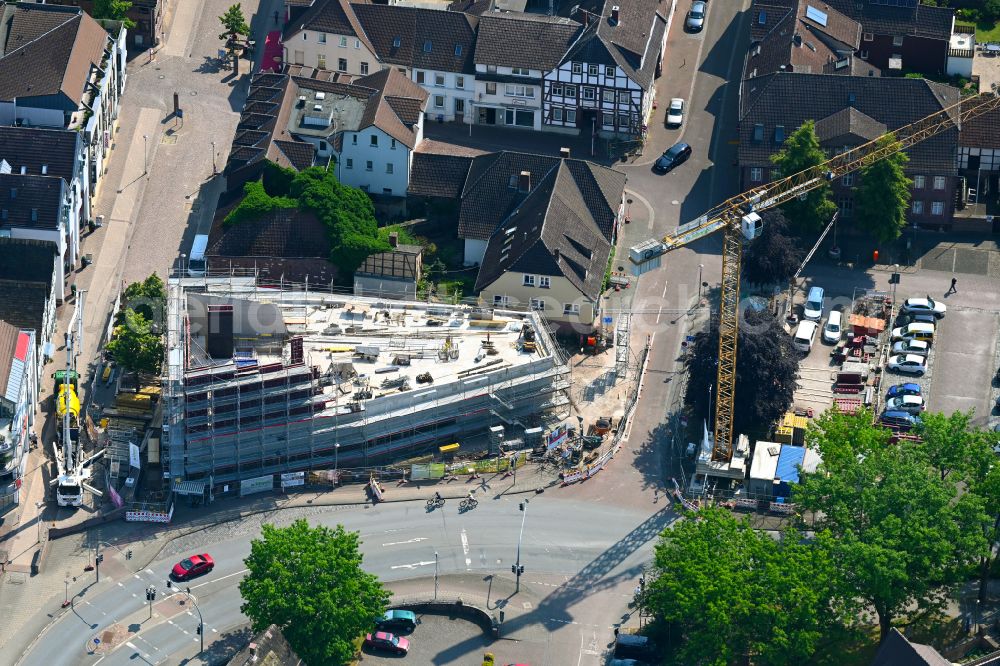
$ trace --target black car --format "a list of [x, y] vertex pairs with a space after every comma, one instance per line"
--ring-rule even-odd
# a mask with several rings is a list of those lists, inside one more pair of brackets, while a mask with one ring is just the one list
[[685, 143], [677, 143], [661, 155], [656, 161], [653, 166], [654, 171], [662, 173], [667, 173], [689, 159], [692, 153], [692, 147]]

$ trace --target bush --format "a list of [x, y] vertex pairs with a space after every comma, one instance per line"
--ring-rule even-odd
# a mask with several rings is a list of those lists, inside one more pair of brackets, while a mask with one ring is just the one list
[[296, 208], [297, 202], [293, 199], [281, 196], [275, 197], [268, 195], [261, 181], [253, 181], [245, 184], [244, 189], [244, 199], [224, 218], [224, 225], [228, 226], [244, 222], [258, 220], [274, 210], [286, 208]]

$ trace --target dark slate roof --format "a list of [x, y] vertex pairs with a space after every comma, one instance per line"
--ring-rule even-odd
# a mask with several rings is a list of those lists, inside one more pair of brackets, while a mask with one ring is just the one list
[[61, 207], [66, 183], [62, 178], [53, 176], [7, 174], [0, 174], [0, 229], [10, 229], [14, 228], [44, 230], [55, 230], [59, 228]]
[[[487, 240], [501, 223], [526, 198], [526, 193], [519, 192], [515, 181], [522, 171], [530, 172], [533, 183], [537, 183], [556, 166], [560, 158], [520, 152], [505, 151], [480, 156], [473, 159], [463, 190], [457, 234], [459, 238]], [[511, 187], [511, 177], [515, 182]]]
[[[784, 126], [786, 136], [808, 120], [822, 120], [852, 106], [863, 115], [885, 125], [890, 132], [959, 102], [959, 91], [955, 88], [921, 79], [869, 77], [853, 77], [780, 72], [742, 82], [739, 160], [742, 165], [770, 165], [769, 157], [781, 148], [774, 141], [775, 126]], [[958, 128], [951, 128], [906, 150], [910, 158], [908, 172], [952, 175], [956, 173], [955, 160], [958, 142]], [[763, 141], [753, 141], [755, 127], [758, 123], [763, 125]], [[862, 127], [866, 124], [857, 115], [855, 127]]]
[[593, 300], [598, 299], [610, 253], [614, 222], [625, 186], [625, 175], [584, 161], [559, 159], [490, 237], [476, 284], [477, 291], [485, 288], [507, 271], [513, 271], [565, 277], [584, 295]]
[[493, 0], [454, 0], [447, 6], [449, 11], [466, 13], [466, 14], [478, 17], [494, 8], [494, 4]]
[[9, 280], [22, 283], [40, 283], [48, 287], [53, 277], [54, 262], [56, 257], [56, 246], [50, 242], [30, 239], [18, 239], [6, 237], [0, 237], [0, 280]]
[[[382, 62], [417, 69], [471, 73], [475, 71], [473, 59], [478, 21], [476, 17], [457, 12], [442, 12], [438, 10], [396, 5], [354, 4], [352, 8], [374, 48], [376, 54]], [[428, 43], [431, 51], [425, 50]]]
[[298, 141], [276, 140], [273, 145], [283, 156], [294, 169], [301, 171], [314, 165], [316, 157], [316, 148], [314, 144], [304, 141]]
[[600, 20], [591, 23], [563, 60], [619, 66], [629, 78], [646, 90], [651, 86], [660, 54], [660, 47], [666, 27], [666, 19], [660, 12], [662, 5], [658, 0], [634, 0], [628, 3], [619, 3], [619, 21], [611, 22], [611, 9], [615, 2], [605, 2], [604, 14]]
[[581, 24], [567, 18], [510, 12], [481, 15], [474, 59], [476, 64], [526, 67], [544, 72], [556, 68], [583, 29]]
[[418, 262], [419, 252], [403, 251], [397, 250], [372, 254], [367, 257], [364, 262], [354, 273], [358, 276], [369, 277], [388, 278], [400, 280], [419, 280]]
[[73, 181], [76, 158], [79, 153], [82, 137], [79, 132], [69, 130], [0, 126], [0, 160], [5, 160], [11, 167], [13, 173], [20, 173], [21, 167], [26, 167], [27, 174], [41, 174], [43, 165], [47, 167], [47, 175], [58, 176], [69, 182]]
[[951, 662], [943, 657], [931, 646], [909, 642], [897, 629], [892, 628], [883, 640], [875, 657], [870, 666], [951, 666]]
[[109, 38], [107, 33], [95, 20], [78, 8], [28, 3], [8, 4], [0, 3], [0, 100], [61, 94], [76, 106], [83, 98], [86, 84], [94, 68], [99, 66]]
[[282, 42], [287, 43], [294, 37], [304, 30], [356, 37], [362, 41], [371, 52], [376, 52], [365, 33], [354, 12], [349, 0], [316, 0], [299, 18], [285, 26]]
[[914, 7], [895, 7], [858, 0], [824, 0], [824, 3], [860, 23], [864, 32], [882, 35], [917, 36], [949, 41], [955, 12], [953, 8], [930, 6], [916, 3]]
[[965, 121], [962, 124], [959, 137], [959, 144], [964, 147], [1000, 149], [1000, 107]]
[[886, 125], [859, 111], [854, 106], [849, 106], [838, 111], [825, 118], [816, 121], [815, 126], [816, 133], [821, 143], [830, 141], [840, 137], [851, 135], [857, 137], [865, 142], [876, 139], [887, 131]]
[[417, 151], [413, 155], [410, 171], [408, 194], [417, 196], [459, 199], [461, 195], [473, 159], [471, 156], [447, 155]]
[[416, 132], [414, 128], [429, 98], [428, 92], [394, 68], [387, 68], [355, 80], [353, 87], [366, 87], [373, 90], [374, 94], [370, 96], [360, 129], [374, 125], [411, 149], [416, 146]]

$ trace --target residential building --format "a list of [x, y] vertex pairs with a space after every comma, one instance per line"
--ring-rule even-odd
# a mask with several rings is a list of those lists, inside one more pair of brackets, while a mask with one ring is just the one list
[[21, 503], [20, 491], [26, 471], [30, 439], [34, 427], [36, 407], [38, 400], [39, 370], [40, 366], [36, 353], [35, 331], [22, 329], [0, 319], [0, 515]]
[[655, 94], [654, 80], [659, 73], [667, 35], [668, 17], [672, 15], [671, 8], [657, 0], [635, 0], [630, 3], [605, 2], [602, 16], [589, 19], [590, 13], [580, 12], [589, 24], [557, 67], [544, 74], [542, 121], [546, 129], [566, 129], [587, 134], [641, 136], [651, 115]]
[[[882, 641], [878, 651], [870, 666], [950, 666], [953, 662], [943, 657], [933, 646], [909, 641], [898, 629], [892, 628]], [[977, 660], [976, 665], [982, 663]]]
[[[523, 437], [524, 431], [567, 404], [568, 372], [539, 313], [496, 309], [488, 322], [476, 308], [401, 301], [388, 308], [384, 299], [353, 297], [313, 288], [280, 290], [255, 284], [252, 278], [223, 277], [170, 279], [167, 321], [168, 362], [164, 383], [164, 432], [160, 455], [166, 480], [186, 493], [205, 496], [270, 489], [278, 474], [368, 467], [436, 452], [439, 445], [482, 437], [493, 427], [509, 425], [508, 438]], [[487, 329], [499, 362], [485, 367], [478, 358]], [[391, 376], [374, 373], [378, 365], [397, 364]], [[525, 336], [533, 336], [535, 347], [526, 354], [520, 344]], [[428, 323], [448, 321], [445, 331]], [[424, 389], [428, 373], [434, 385]]]
[[390, 251], [369, 255], [361, 266], [354, 273], [354, 295], [359, 296], [412, 300], [416, 299], [417, 284], [421, 277], [422, 269], [422, 247], [417, 245], [398, 244], [398, 234], [391, 233], [389, 239], [391, 247]]
[[[133, 21], [135, 26], [129, 29], [128, 38], [128, 46], [138, 51], [159, 46], [163, 37], [163, 10], [166, 0], [130, 0], [131, 4], [126, 14], [127, 18]], [[78, 6], [90, 15], [94, 14], [94, 0], [31, 0], [35, 2], [44, 2], [48, 4]]]
[[[314, 78], [287, 73], [261, 73], [253, 78], [225, 171], [229, 189], [242, 188], [244, 182], [258, 178], [265, 159], [296, 170], [334, 160], [339, 181], [373, 194], [400, 197], [406, 194], [413, 150], [423, 138], [423, 119], [429, 94], [395, 69], [385, 69], [355, 80], [351, 84], [338, 83], [334, 72], [310, 72]], [[292, 67], [288, 71], [301, 73], [303, 69]]]
[[321, 70], [330, 70], [360, 76], [374, 73], [379, 67], [375, 50], [358, 20], [349, 0], [316, 0], [298, 17], [285, 26], [282, 40], [284, 48], [284, 62], [312, 67]]
[[475, 69], [473, 61], [478, 21], [477, 17], [457, 12], [443, 12], [439, 10], [396, 5], [354, 4], [353, 9], [378, 58], [378, 62], [369, 64], [372, 72], [381, 67], [395, 67], [427, 91], [429, 95], [427, 113], [431, 119], [445, 121], [473, 122], [471, 110], [475, 95]]
[[[761, 186], [779, 175], [769, 157], [780, 150], [785, 138], [808, 120], [814, 120], [821, 147], [831, 156], [870, 141], [957, 103], [960, 95], [956, 88], [922, 79], [780, 72], [742, 81], [738, 156], [742, 190]], [[908, 218], [912, 224], [926, 228], [946, 228], [951, 227], [955, 202], [959, 133], [957, 126], [942, 131], [906, 150], [909, 160], [904, 172], [913, 180], [912, 203]], [[832, 183], [834, 199], [839, 208], [842, 219], [851, 220], [854, 208], [853, 190], [860, 183], [860, 173], [854, 172]]]
[[546, 74], [557, 67], [584, 30], [581, 24], [567, 18], [515, 13], [487, 13], [480, 17], [474, 60], [476, 73], [476, 94], [473, 109], [475, 122], [479, 124], [510, 126], [538, 130], [542, 129], [544, 78]]
[[979, 233], [1000, 231], [1000, 110], [994, 110], [963, 120], [959, 134], [958, 171], [963, 187], [959, 201], [959, 209], [956, 213], [956, 229], [961, 219], [963, 230]]
[[528, 2], [527, 0], [454, 0], [447, 5], [447, 10], [453, 12], [461, 12], [473, 16], [480, 16], [487, 13], [504, 12], [517, 12], [521, 13], [525, 12]]
[[57, 321], [56, 314], [56, 304], [62, 293], [61, 286], [56, 279], [59, 258], [52, 243], [43, 241], [11, 238], [0, 234], [0, 319], [9, 323], [21, 330], [34, 330], [37, 350], [36, 356], [42, 364], [53, 357], [55, 347], [52, 341]]
[[[519, 201], [490, 236], [476, 282], [481, 301], [495, 307], [519, 307], [538, 312], [560, 329], [581, 332], [591, 332], [599, 322], [601, 293], [623, 208], [625, 174], [581, 160], [557, 159], [549, 169], [540, 173], [520, 172], [507, 187], [519, 195]], [[508, 198], [500, 194], [496, 203]]]
[[6, 4], [0, 1], [0, 125], [60, 128], [81, 132], [86, 147], [91, 187], [95, 188], [103, 176], [126, 80], [126, 30], [119, 21], [96, 21], [77, 7], [28, 3]]

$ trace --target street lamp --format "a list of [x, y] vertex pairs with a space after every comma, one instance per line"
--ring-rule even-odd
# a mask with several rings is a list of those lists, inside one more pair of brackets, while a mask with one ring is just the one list
[[143, 174], [144, 176], [148, 175], [147, 153], [148, 139], [148, 135], [144, 134], [143, 136], [144, 142], [144, 169]]
[[439, 555], [437, 551], [435, 551], [435, 564], [434, 587], [434, 600], [437, 601], [438, 591], [439, 559]]
[[36, 517], [37, 529], [37, 542], [41, 544], [42, 511], [42, 509], [44, 506], [44, 501], [37, 501], [35, 504], [37, 513]]
[[701, 302], [702, 290], [703, 279], [702, 278], [704, 265], [699, 263], [698, 269], [699, 267], [698, 288], [698, 302], [700, 306]]
[[521, 544], [523, 535], [524, 525], [526, 517], [526, 508], [530, 500], [526, 499], [519, 504], [519, 508], [522, 513], [522, 521], [517, 548], [516, 563], [511, 567], [516, 576], [516, 584], [515, 593], [519, 591], [520, 578], [524, 571], [524, 567], [520, 564]]
[[216, 157], [215, 142], [211, 140], [212, 152], [212, 166], [213, 170], [212, 172], [213, 176], [218, 174], [216, 163]]
[[893, 273], [891, 278], [893, 287], [892, 294], [892, 306], [895, 307], [896, 301], [896, 286], [898, 282], [899, 270], [898, 264], [893, 264]]

